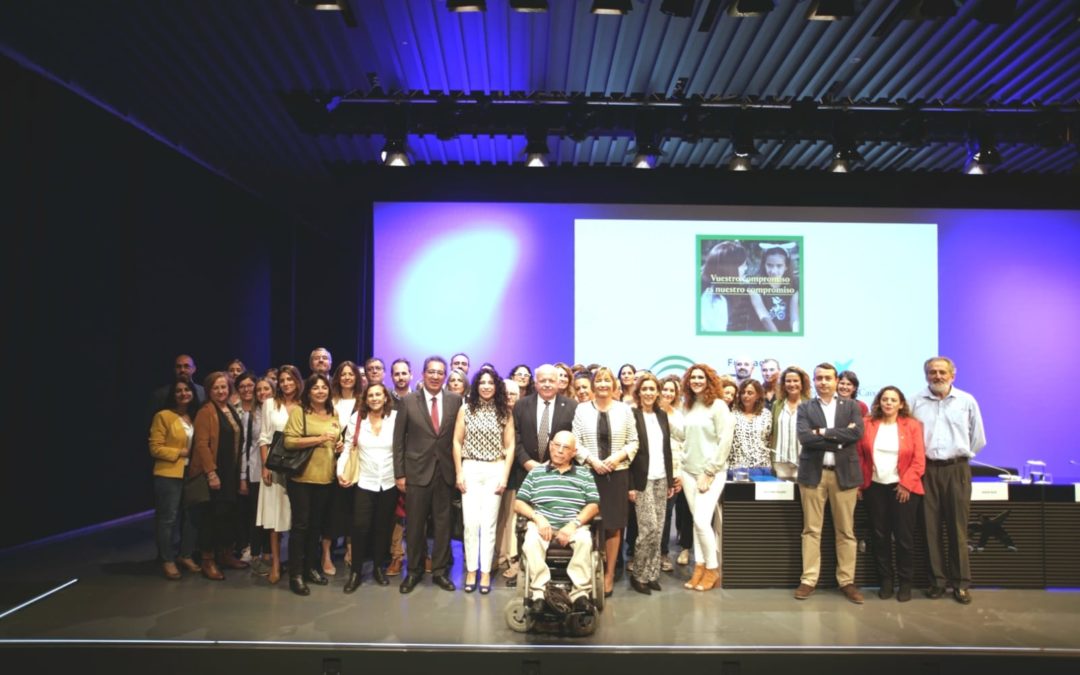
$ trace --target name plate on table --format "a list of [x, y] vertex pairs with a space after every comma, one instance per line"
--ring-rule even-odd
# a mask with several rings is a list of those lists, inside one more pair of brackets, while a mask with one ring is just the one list
[[794, 499], [794, 483], [783, 481], [770, 481], [766, 482], [755, 482], [755, 501], [790, 501]]
[[972, 482], [971, 501], [1008, 501], [1009, 497], [1008, 488], [1008, 484], [999, 482]]
[[1074, 499], [1076, 502], [1080, 502], [1080, 483], [1074, 483]]

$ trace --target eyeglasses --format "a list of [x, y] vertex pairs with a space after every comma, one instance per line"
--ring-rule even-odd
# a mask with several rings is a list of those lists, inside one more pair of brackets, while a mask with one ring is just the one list
[[436, 376], [435, 375], [441, 376], [446, 374], [444, 370], [429, 369], [424, 372], [428, 375]]
[[560, 444], [553, 441], [549, 443], [552, 450], [572, 450], [574, 446], [567, 444]]

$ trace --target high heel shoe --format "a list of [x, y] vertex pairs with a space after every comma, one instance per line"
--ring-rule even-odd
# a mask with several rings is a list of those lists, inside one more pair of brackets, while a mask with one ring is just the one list
[[707, 569], [697, 585], [695, 585], [695, 590], [700, 591], [704, 591], [711, 590], [720, 586], [721, 577], [719, 568], [712, 568]]
[[271, 564], [267, 579], [270, 584], [277, 584], [280, 580], [281, 576], [280, 569], [280, 564]]
[[[464, 593], [473, 593], [476, 589], [476, 576], [475, 572], [471, 572], [473, 573], [467, 573], [463, 586]], [[469, 581], [469, 575], [472, 574], [472, 581]]]
[[[490, 574], [482, 574], [480, 582], [478, 586], [479, 593], [482, 595], [486, 595], [490, 593], [491, 587]], [[483, 582], [483, 576], [487, 576], [488, 578], [486, 583]]]
[[705, 565], [700, 563], [695, 565], [693, 573], [689, 581], [684, 584], [684, 588], [692, 590], [698, 585], [705, 573]]

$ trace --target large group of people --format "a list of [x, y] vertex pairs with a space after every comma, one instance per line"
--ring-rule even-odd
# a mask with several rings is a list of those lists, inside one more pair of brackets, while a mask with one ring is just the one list
[[[802, 572], [794, 597], [806, 601], [820, 580], [820, 543], [826, 503], [835, 529], [837, 584], [848, 601], [865, 602], [855, 580], [854, 506], [862, 498], [869, 512], [880, 598], [912, 599], [916, 516], [924, 513], [933, 599], [950, 592], [962, 605], [972, 601], [966, 539], [972, 458], [986, 443], [976, 399], [955, 387], [953, 361], [937, 355], [924, 363], [927, 387], [909, 399], [895, 385], [880, 388], [869, 407], [859, 399], [858, 376], [823, 362], [809, 372], [771, 359], [736, 358], [731, 376], [698, 362], [679, 375], [660, 376], [625, 363], [616, 370], [597, 364], [516, 365], [503, 377], [491, 363], [472, 370], [467, 354], [427, 357], [415, 384], [408, 359], [395, 359], [388, 374], [381, 358], [334, 365], [329, 350], [313, 350], [306, 379], [293, 364], [254, 374], [237, 358], [197, 384], [194, 358], [177, 356], [173, 383], [155, 391], [149, 445], [153, 465], [157, 550], [165, 577], [175, 581], [186, 570], [220, 581], [228, 570], [249, 568], [275, 585], [282, 575], [282, 535], [288, 533], [286, 574], [291, 591], [304, 597], [335, 574], [334, 546], [344, 544], [347, 579], [343, 592], [352, 594], [363, 582], [368, 561], [375, 584], [387, 587], [390, 577], [404, 572], [398, 591], [409, 594], [429, 572], [435, 585], [453, 592], [451, 540], [456, 529], [464, 546], [464, 591], [487, 595], [500, 568], [507, 584], [515, 584], [521, 555], [533, 570], [545, 570], [541, 556], [553, 540], [574, 548], [571, 600], [613, 594], [618, 574], [625, 568], [632, 590], [646, 595], [662, 590], [661, 572], [671, 571], [672, 528], [682, 549], [675, 562], [693, 566], [684, 588], [703, 592], [722, 586], [722, 494], [727, 481], [766, 477], [797, 482], [803, 515]], [[585, 554], [592, 543], [588, 523], [599, 515], [604, 553], [603, 588], [593, 588]], [[514, 530], [514, 513], [530, 521], [521, 551]], [[542, 595], [546, 577], [532, 575], [530, 593]]]

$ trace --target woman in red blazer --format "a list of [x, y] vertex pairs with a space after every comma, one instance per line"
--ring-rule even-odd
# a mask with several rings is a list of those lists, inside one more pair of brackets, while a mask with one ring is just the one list
[[892, 562], [892, 539], [896, 541], [896, 575], [899, 579], [898, 601], [910, 601], [913, 576], [914, 531], [923, 493], [922, 478], [926, 466], [922, 424], [910, 415], [910, 409], [902, 392], [894, 386], [886, 386], [879, 391], [865, 420], [865, 433], [857, 445], [864, 477], [860, 493], [868, 508], [873, 530], [874, 555], [881, 582], [879, 597], [885, 600], [893, 596], [894, 572]]

